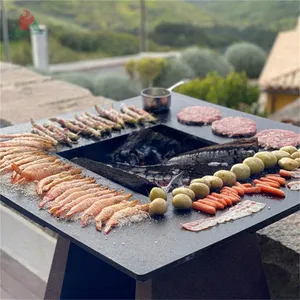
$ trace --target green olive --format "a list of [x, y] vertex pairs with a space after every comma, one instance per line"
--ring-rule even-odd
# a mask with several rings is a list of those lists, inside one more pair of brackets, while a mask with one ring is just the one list
[[281, 158], [285, 157], [289, 157], [291, 156], [288, 152], [280, 150], [276, 150], [271, 152], [272, 153], [276, 156], [278, 162]]
[[195, 193], [189, 188], [184, 187], [181, 187], [177, 188], [172, 191], [172, 195], [175, 196], [178, 194], [187, 194], [185, 195], [189, 196], [189, 198], [193, 200], [195, 197]]
[[209, 188], [211, 187], [210, 180], [208, 178], [204, 178], [204, 177], [202, 178], [197, 178], [192, 180], [191, 183], [202, 183], [206, 184]]
[[160, 188], [156, 187], [155, 187], [151, 189], [149, 197], [151, 201], [152, 201], [157, 198], [161, 198], [166, 200], [167, 199], [167, 195], [165, 191]]
[[263, 161], [265, 168], [270, 168], [274, 167], [277, 163], [277, 157], [273, 154], [271, 152], [263, 151], [255, 154], [254, 157], [258, 157], [259, 158]]
[[196, 198], [204, 198], [210, 193], [210, 189], [209, 188], [206, 184], [202, 183], [194, 182], [195, 183], [191, 183], [189, 187], [195, 194]]
[[298, 162], [290, 158], [284, 158], [280, 159], [278, 163], [280, 167], [286, 170], [290, 171], [294, 170], [298, 168]]
[[164, 215], [166, 213], [167, 209], [167, 202], [162, 198], [156, 198], [150, 203], [149, 208], [149, 213], [152, 215]]
[[243, 181], [248, 179], [250, 177], [251, 173], [251, 171], [248, 165], [241, 163], [240, 163], [232, 166], [231, 171], [232, 172], [236, 175], [236, 179], [239, 180]]
[[295, 153], [291, 154], [291, 158], [293, 159], [300, 158], [300, 151], [296, 151], [298, 152], [293, 152]]
[[280, 148], [281, 151], [285, 151], [289, 153], [290, 154], [292, 154], [297, 151], [297, 148], [293, 146], [287, 146]]
[[215, 176], [219, 177], [222, 181], [224, 186], [225, 185], [229, 185], [230, 186], [235, 184], [237, 178], [236, 177], [235, 173], [234, 173], [231, 171], [225, 170], [221, 170], [214, 173], [214, 177]]
[[257, 174], [261, 173], [264, 169], [264, 164], [262, 160], [260, 158], [256, 157], [250, 157], [248, 158], [244, 159], [243, 164], [249, 165], [248, 166], [250, 169], [251, 174]]
[[177, 195], [173, 197], [172, 202], [173, 206], [177, 209], [190, 209], [192, 206], [192, 201], [190, 197], [185, 194], [177, 194]]
[[223, 183], [221, 179], [219, 177], [213, 176], [205, 176], [204, 175], [203, 180], [209, 180], [210, 184], [210, 189], [213, 190], [219, 189], [223, 187]]

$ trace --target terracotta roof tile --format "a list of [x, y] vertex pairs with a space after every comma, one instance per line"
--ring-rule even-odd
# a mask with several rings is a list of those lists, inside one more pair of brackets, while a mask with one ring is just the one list
[[259, 84], [263, 86], [272, 79], [293, 69], [300, 68], [300, 18], [296, 27], [294, 30], [280, 32], [278, 35], [273, 45], [272, 49], [266, 62], [262, 72], [259, 79]]
[[263, 85], [264, 89], [269, 89], [269, 88], [273, 89], [292, 90], [300, 90], [300, 68], [297, 69], [286, 73], [285, 73], [274, 78], [267, 82]]

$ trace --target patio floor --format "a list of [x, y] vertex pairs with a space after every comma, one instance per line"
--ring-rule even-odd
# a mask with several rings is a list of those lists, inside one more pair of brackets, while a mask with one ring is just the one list
[[8, 255], [2, 251], [0, 253], [0, 267], [1, 271], [0, 290], [0, 299], [43, 299], [46, 286], [46, 283]]

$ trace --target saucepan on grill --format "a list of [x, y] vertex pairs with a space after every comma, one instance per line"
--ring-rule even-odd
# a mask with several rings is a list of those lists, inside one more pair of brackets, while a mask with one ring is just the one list
[[141, 94], [143, 101], [144, 109], [148, 111], [155, 112], [161, 112], [168, 111], [170, 107], [171, 103], [171, 91], [175, 88], [185, 83], [187, 81], [181, 81], [168, 88], [167, 90], [166, 88], [154, 87], [147, 88], [142, 91]]

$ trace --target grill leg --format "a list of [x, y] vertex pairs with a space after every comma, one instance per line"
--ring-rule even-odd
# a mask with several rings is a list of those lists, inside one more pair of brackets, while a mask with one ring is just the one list
[[45, 299], [270, 299], [261, 259], [259, 247], [255, 234], [244, 234], [207, 250], [200, 255], [180, 265], [166, 269], [145, 282], [137, 281], [106, 263], [79, 246], [60, 237], [56, 249], [46, 292]]

